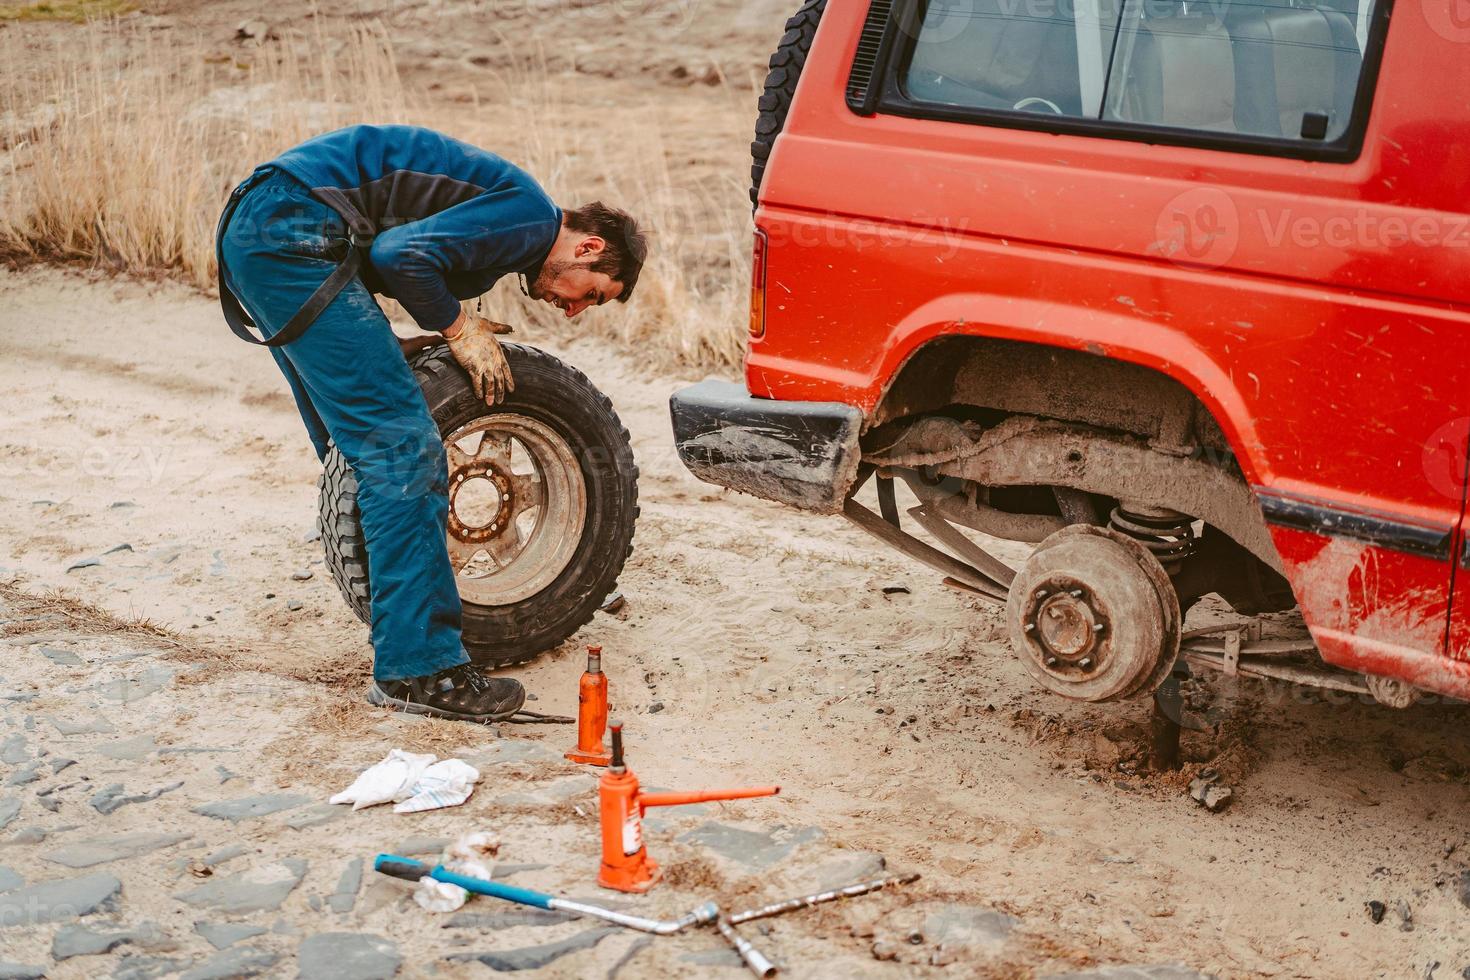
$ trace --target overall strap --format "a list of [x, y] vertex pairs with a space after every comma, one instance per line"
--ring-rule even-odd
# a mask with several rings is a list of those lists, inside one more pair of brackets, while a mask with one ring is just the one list
[[344, 259], [280, 330], [267, 339], [259, 339], [251, 333], [251, 328], [259, 329], [238, 299], [226, 284], [223, 254], [223, 239], [229, 221], [245, 194], [267, 171], [260, 171], [235, 189], [222, 214], [216, 234], [217, 283], [223, 316], [233, 333], [238, 337], [252, 344], [269, 347], [279, 347], [298, 339], [337, 296], [359, 274], [365, 250], [371, 247], [373, 235], [354, 232], [348, 234], [349, 249]]

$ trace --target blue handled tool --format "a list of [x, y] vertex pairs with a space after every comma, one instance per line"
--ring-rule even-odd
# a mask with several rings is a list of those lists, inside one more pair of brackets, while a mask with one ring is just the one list
[[719, 916], [718, 905], [708, 901], [676, 920], [658, 920], [632, 915], [593, 905], [560, 898], [540, 892], [455, 873], [441, 866], [433, 866], [408, 858], [381, 853], [375, 860], [374, 867], [378, 872], [405, 880], [416, 881], [424, 877], [459, 886], [467, 891], [541, 909], [562, 911], [601, 920], [640, 931], [660, 935], [671, 935], [692, 926], [700, 926], [715, 922]]

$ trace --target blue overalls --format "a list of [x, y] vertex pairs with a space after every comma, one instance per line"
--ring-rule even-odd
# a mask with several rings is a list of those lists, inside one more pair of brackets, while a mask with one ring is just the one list
[[461, 642], [461, 603], [446, 548], [447, 471], [441, 437], [374, 293], [396, 298], [425, 330], [443, 330], [459, 315], [459, 300], [480, 295], [505, 273], [536, 274], [560, 228], [561, 213], [529, 175], [493, 154], [419, 127], [357, 126], [318, 137], [261, 167], [234, 192], [222, 216], [217, 237], [222, 306], [233, 330], [256, 343], [244, 326], [257, 327], [288, 382], [318, 457], [325, 457], [330, 439], [355, 473], [371, 583], [374, 677], [381, 682], [427, 675], [468, 661]]

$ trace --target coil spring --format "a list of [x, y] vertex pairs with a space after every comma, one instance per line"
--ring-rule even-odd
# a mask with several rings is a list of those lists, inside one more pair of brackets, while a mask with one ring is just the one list
[[1141, 515], [1116, 506], [1111, 513], [1109, 521], [1110, 527], [1139, 541], [1154, 554], [1159, 561], [1167, 567], [1177, 564], [1194, 553], [1196, 541], [1192, 520], [1186, 515], [1176, 513], [1169, 516]]

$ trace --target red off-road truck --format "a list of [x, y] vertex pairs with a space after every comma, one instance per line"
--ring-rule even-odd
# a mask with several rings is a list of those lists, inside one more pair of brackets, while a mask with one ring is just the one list
[[[1429, 693], [1470, 699], [1470, 555], [1464, 526], [1470, 367], [1470, 21], [1453, 0], [808, 0], [792, 19], [771, 63], [754, 144], [755, 255], [745, 386], [705, 381], [671, 399], [678, 453], [700, 479], [819, 513], [839, 513], [939, 571], [950, 585], [1004, 603], [1016, 653], [1039, 684], [1069, 697], [1101, 702], [1155, 691], [1178, 662], [1365, 693], [1402, 707]], [[1182, 614], [1211, 593], [1242, 615], [1241, 626], [1186, 631]], [[1249, 617], [1298, 607], [1310, 636], [1264, 637]], [[1036, 545], [1019, 569], [994, 559], [969, 532]], [[881, 515], [853, 499], [873, 479]], [[900, 513], [895, 480], [919, 502]]]

